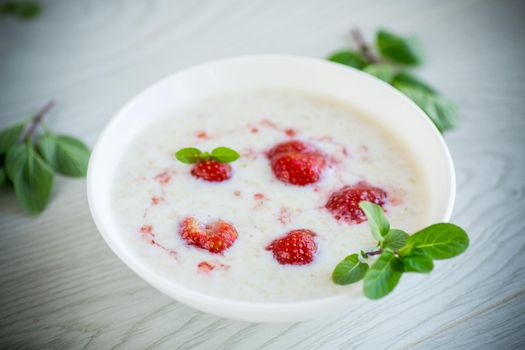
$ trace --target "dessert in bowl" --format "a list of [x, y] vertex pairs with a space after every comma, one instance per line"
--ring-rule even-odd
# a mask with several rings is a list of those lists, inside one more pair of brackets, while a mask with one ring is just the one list
[[[414, 231], [436, 221], [447, 221], [451, 213], [455, 190], [453, 167], [447, 148], [437, 130], [411, 101], [387, 85], [361, 72], [320, 60], [281, 56], [261, 56], [230, 59], [194, 67], [164, 79], [135, 98], [114, 117], [101, 136], [93, 153], [88, 174], [88, 195], [94, 219], [105, 240], [122, 260], [149, 283], [177, 300], [204, 311], [231, 318], [262, 322], [301, 320], [348, 309], [364, 301], [359, 285], [339, 286], [332, 282], [331, 273], [335, 265], [351, 252], [373, 246], [365, 216], [357, 206], [360, 200], [372, 201], [383, 207], [393, 225]], [[210, 152], [219, 147], [228, 147], [239, 152], [240, 158], [229, 164], [216, 162], [211, 158], [190, 165], [177, 161], [175, 153], [187, 146]]]

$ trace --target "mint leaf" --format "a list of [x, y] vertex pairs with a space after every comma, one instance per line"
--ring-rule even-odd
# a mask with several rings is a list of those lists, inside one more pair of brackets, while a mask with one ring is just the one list
[[394, 254], [391, 250], [385, 250], [374, 264], [370, 268], [366, 274], [363, 285], [365, 297], [366, 296], [371, 299], [378, 299], [385, 296], [393, 290], [401, 278], [403, 267], [401, 262]]
[[0, 14], [8, 14], [13, 15], [21, 19], [31, 19], [39, 15], [41, 11], [41, 7], [40, 7], [39, 3], [32, 1], [27, 1], [23, 2], [19, 1], [10, 1], [0, 4]]
[[432, 259], [448, 259], [463, 253], [467, 248], [469, 244], [469, 239], [465, 231], [458, 226], [448, 223], [438, 223], [425, 228], [411, 236], [409, 238], [407, 242], [407, 249], [403, 248], [403, 250], [399, 253], [406, 256], [416, 248], [422, 251]]
[[413, 250], [407, 255], [399, 256], [403, 264], [403, 272], [411, 272], [428, 273], [432, 271], [433, 267], [433, 262], [431, 258], [426, 254], [425, 254], [423, 250], [417, 248]]
[[348, 50], [339, 51], [334, 53], [328, 57], [328, 60], [358, 69], [363, 69], [367, 64], [366, 60], [357, 52]]
[[79, 140], [70, 136], [60, 135], [56, 135], [46, 132], [40, 139], [38, 143], [40, 153], [50, 166], [58, 172], [64, 175], [74, 177], [86, 177], [90, 154], [89, 149]]
[[14, 146], [8, 152], [6, 158], [6, 170], [9, 177], [13, 183], [17, 198], [23, 207], [29, 212], [33, 214], [41, 212], [47, 205], [52, 188], [54, 175], [52, 170], [34, 150], [33, 146], [30, 141]]
[[362, 279], [365, 275], [369, 268], [368, 264], [364, 263], [359, 260], [358, 254], [353, 254], [348, 256], [340, 262], [336, 266], [332, 274], [332, 280], [337, 284], [341, 285], [345, 285], [356, 282]]
[[382, 241], [384, 236], [388, 233], [390, 229], [390, 225], [388, 219], [385, 217], [383, 209], [380, 206], [370, 202], [364, 201], [359, 202], [359, 206], [364, 212], [367, 217], [372, 234], [374, 238], [378, 241]]
[[436, 90], [413, 75], [407, 72], [400, 72], [394, 77], [391, 83], [394, 87], [398, 88], [399, 85], [404, 86], [413, 87], [411, 88], [419, 89], [431, 94], [437, 94]]
[[424, 89], [418, 88], [401, 83], [399, 83], [394, 86], [411, 99], [423, 110], [436, 126], [440, 132], [453, 128], [456, 126], [458, 118], [458, 113], [457, 108], [454, 103], [438, 95], [428, 92]]
[[422, 63], [423, 59], [423, 55], [421, 46], [418, 40], [414, 38], [404, 38], [395, 34], [382, 29], [377, 32], [376, 37], [376, 45], [382, 57], [389, 59], [397, 63], [409, 65], [416, 65]]
[[8, 127], [0, 131], [0, 155], [6, 153], [9, 149], [11, 147], [16, 144], [19, 140], [25, 128], [25, 123], [19, 122]]
[[183, 163], [188, 164], [193, 164], [199, 162], [203, 157], [203, 153], [199, 149], [189, 147], [191, 148], [183, 148], [178, 151], [175, 155], [177, 160], [178, 160]]
[[221, 163], [229, 163], [234, 161], [238, 159], [240, 156], [235, 150], [225, 147], [219, 147], [214, 149], [213, 149], [211, 153], [211, 158]]
[[396, 72], [395, 68], [387, 64], [370, 64], [363, 69], [363, 71], [376, 77], [388, 83], [390, 83], [396, 74]]
[[380, 246], [384, 249], [389, 248], [395, 250], [402, 248], [406, 243], [408, 239], [411, 236], [405, 232], [401, 230], [397, 229], [390, 229], [386, 235], [385, 234], [384, 239]]

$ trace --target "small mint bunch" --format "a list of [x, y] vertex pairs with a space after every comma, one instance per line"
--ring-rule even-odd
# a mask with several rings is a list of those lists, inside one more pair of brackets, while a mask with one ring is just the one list
[[328, 60], [361, 70], [382, 80], [391, 85], [412, 100], [424, 111], [441, 133], [455, 127], [458, 120], [458, 110], [454, 103], [441, 95], [438, 91], [412, 73], [409, 68], [422, 64], [425, 59], [420, 41], [413, 37], [404, 37], [384, 29], [379, 29], [376, 33], [375, 43], [371, 45], [366, 42], [358, 29], [353, 29], [352, 34], [355, 44], [355, 49], [347, 49], [334, 52], [329, 56]]
[[0, 130], [0, 187], [6, 186], [14, 188], [16, 196], [20, 204], [31, 214], [38, 214], [46, 208], [52, 191], [55, 173], [70, 177], [86, 177], [90, 153], [88, 147], [80, 140], [71, 136], [55, 134], [45, 127], [43, 132], [38, 132], [39, 127], [43, 124], [44, 117], [54, 105], [52, 101], [47, 104], [29, 120], [23, 120]]
[[[397, 285], [403, 273], [411, 272], [428, 273], [433, 270], [433, 260], [449, 259], [463, 253], [469, 245], [469, 238], [465, 231], [456, 225], [449, 223], [438, 223], [425, 228], [411, 235], [400, 229], [392, 229], [381, 207], [375, 204], [363, 201], [359, 203], [360, 208], [364, 211], [367, 217], [372, 235], [377, 242], [377, 249], [372, 251], [351, 254], [338, 263], [332, 274], [332, 279], [336, 284], [345, 285], [364, 280], [363, 289], [365, 296], [371, 299], [379, 299], [390, 293]], [[376, 255], [380, 255], [376, 261], [369, 265], [368, 258]]]

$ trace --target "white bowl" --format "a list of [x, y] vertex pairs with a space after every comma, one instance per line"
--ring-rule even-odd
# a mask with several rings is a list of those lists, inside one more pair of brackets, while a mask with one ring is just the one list
[[112, 215], [110, 196], [113, 177], [120, 159], [133, 137], [154, 120], [162, 117], [180, 103], [188, 103], [213, 94], [257, 88], [297, 89], [326, 95], [345, 101], [359, 108], [378, 121], [387, 130], [398, 135], [407, 145], [421, 165], [424, 175], [430, 186], [430, 223], [449, 221], [455, 197], [455, 176], [452, 160], [442, 137], [423, 112], [409, 99], [387, 84], [365, 73], [337, 64], [317, 59], [289, 56], [265, 55], [226, 59], [193, 67], [170, 76], [153, 85], [134, 98], [112, 118], [101, 135], [92, 153], [87, 179], [87, 189], [90, 208], [95, 222], [104, 239], [118, 257], [147, 282], [162, 292], [179, 301], [202, 311], [229, 318], [257, 322], [288, 322], [309, 319], [336, 312], [347, 312], [354, 307], [367, 301], [364, 297], [341, 294], [319, 299], [297, 302], [269, 303], [236, 301], [203, 294], [160, 276], [156, 271], [143, 264], [125, 248], [122, 235]]

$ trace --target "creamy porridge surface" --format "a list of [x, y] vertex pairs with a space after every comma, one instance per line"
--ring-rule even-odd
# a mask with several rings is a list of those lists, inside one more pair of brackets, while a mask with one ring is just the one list
[[[155, 121], [133, 140], [120, 163], [112, 191], [112, 211], [128, 250], [153, 271], [163, 277], [205, 294], [247, 301], [276, 302], [312, 299], [343, 293], [359, 293], [359, 286], [337, 286], [331, 280], [331, 273], [335, 265], [348, 254], [374, 247], [367, 222], [356, 225], [336, 221], [324, 206], [330, 194], [345, 185], [353, 185], [362, 180], [386, 190], [389, 200], [386, 210], [392, 225], [410, 232], [419, 228], [427, 222], [427, 185], [420, 175], [419, 167], [408, 150], [391, 135], [352, 107], [324, 97], [289, 91], [253, 91], [211, 97], [172, 113], [170, 117]], [[303, 140], [315, 145], [329, 157], [331, 166], [325, 171], [320, 181], [306, 187], [287, 185], [277, 180], [272, 172], [265, 152], [276, 144], [291, 139]], [[190, 176], [191, 166], [178, 162], [173, 155], [181, 147], [195, 147], [210, 151], [217, 146], [227, 146], [238, 151], [242, 157], [233, 163], [233, 176], [229, 181], [212, 184]], [[178, 234], [179, 221], [189, 215], [204, 219], [221, 219], [233, 224], [238, 232], [238, 240], [221, 255], [187, 245]], [[265, 248], [269, 242], [291, 230], [305, 228], [316, 232], [319, 250], [313, 264], [299, 266], [279, 265]], [[213, 266], [213, 270], [202, 268], [204, 263]]]

